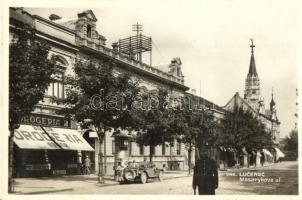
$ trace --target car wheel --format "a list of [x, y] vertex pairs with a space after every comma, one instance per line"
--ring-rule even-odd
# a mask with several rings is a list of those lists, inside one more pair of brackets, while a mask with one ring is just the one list
[[140, 180], [142, 184], [145, 184], [147, 181], [147, 174], [144, 172], [142, 172], [140, 176]]
[[135, 179], [135, 173], [132, 171], [128, 171], [124, 173], [124, 179], [126, 180], [130, 180], [128, 181], [133, 180]]
[[163, 176], [163, 171], [160, 171], [158, 177], [159, 181], [163, 181], [164, 177]]

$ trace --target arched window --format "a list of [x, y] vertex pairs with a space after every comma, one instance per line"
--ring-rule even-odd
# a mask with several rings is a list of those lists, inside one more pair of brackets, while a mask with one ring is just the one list
[[68, 65], [68, 63], [64, 57], [56, 55], [56, 60], [57, 70], [55, 75], [53, 75], [53, 81], [49, 86], [46, 92], [46, 96], [53, 98], [63, 99], [65, 98], [64, 83], [64, 74], [66, 69]]

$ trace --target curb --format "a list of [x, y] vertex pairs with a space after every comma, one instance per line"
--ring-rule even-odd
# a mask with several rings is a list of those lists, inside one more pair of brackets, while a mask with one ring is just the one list
[[14, 193], [17, 194], [25, 195], [38, 194], [46, 194], [58, 192], [67, 191], [72, 191], [75, 189], [71, 188], [66, 188], [64, 189], [51, 190], [43, 191], [29, 192], [25, 193], [19, 192], [21, 193]]

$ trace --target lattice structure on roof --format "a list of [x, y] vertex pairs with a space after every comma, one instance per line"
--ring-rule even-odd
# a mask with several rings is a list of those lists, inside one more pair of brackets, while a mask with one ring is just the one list
[[151, 60], [152, 56], [152, 39], [153, 38], [142, 35], [142, 25], [141, 25], [137, 23], [138, 24], [136, 24], [132, 26], [132, 30], [136, 32], [136, 34], [135, 36], [131, 36], [127, 38], [123, 39], [120, 39], [118, 43], [119, 52], [129, 55], [132, 58], [137, 60], [141, 62], [142, 60], [142, 53], [145, 52], [150, 52], [150, 66], [152, 62]]

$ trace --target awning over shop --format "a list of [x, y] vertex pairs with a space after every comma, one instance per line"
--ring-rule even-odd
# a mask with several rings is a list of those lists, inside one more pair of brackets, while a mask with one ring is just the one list
[[19, 129], [15, 130], [14, 138], [14, 142], [16, 143], [19, 148], [26, 149], [57, 149], [76, 150], [91, 151], [95, 151], [86, 141], [77, 130], [60, 128], [46, 127], [35, 126], [27, 125], [21, 125]]
[[54, 143], [48, 135], [40, 126], [22, 125], [18, 129], [14, 131], [14, 141], [19, 148], [26, 149], [59, 149], [61, 148]]
[[285, 157], [285, 155], [279, 148], [275, 147], [274, 149], [276, 150], [276, 157], [277, 159]]
[[271, 157], [273, 157], [273, 156], [267, 149], [263, 149], [263, 153]]

